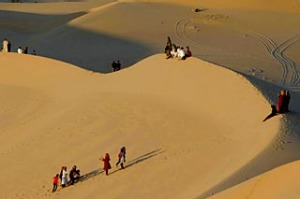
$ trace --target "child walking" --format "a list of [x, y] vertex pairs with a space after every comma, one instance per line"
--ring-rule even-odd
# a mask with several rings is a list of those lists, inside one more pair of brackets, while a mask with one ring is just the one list
[[58, 186], [59, 176], [59, 174], [56, 174], [53, 178], [53, 187], [52, 192], [55, 192]]

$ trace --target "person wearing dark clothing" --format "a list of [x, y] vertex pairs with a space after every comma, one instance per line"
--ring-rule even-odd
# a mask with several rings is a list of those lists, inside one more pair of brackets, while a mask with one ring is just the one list
[[167, 45], [165, 48], [166, 59], [168, 59], [172, 57], [171, 53], [172, 49], [172, 46]]
[[70, 171], [69, 176], [70, 180], [69, 183], [70, 185], [74, 185], [75, 179], [74, 174], [75, 176], [75, 172], [74, 168]]
[[112, 67], [112, 71], [115, 72], [117, 67], [117, 64], [114, 60], [111, 65]]
[[191, 57], [192, 55], [192, 53], [189, 47], [187, 45], [185, 52], [185, 58]]
[[124, 147], [123, 146], [120, 150], [119, 154], [118, 155], [118, 163], [117, 161], [116, 165], [117, 167], [120, 163], [121, 166], [121, 169], [124, 169], [124, 164], [126, 161], [126, 148]]
[[289, 107], [288, 109], [290, 100], [290, 95], [289, 91], [285, 90], [284, 91], [284, 96], [282, 109], [284, 113], [289, 112]]
[[26, 46], [23, 52], [24, 54], [28, 54], [28, 47]]
[[121, 70], [121, 64], [119, 60], [118, 60], [116, 64], [116, 71]]
[[74, 181], [80, 177], [80, 170], [76, 168], [78, 167], [76, 166], [75, 164], [69, 174], [70, 179], [69, 184], [72, 185], [76, 182]]

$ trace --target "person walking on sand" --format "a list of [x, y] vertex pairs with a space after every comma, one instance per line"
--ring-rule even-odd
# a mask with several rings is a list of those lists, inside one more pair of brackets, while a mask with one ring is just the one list
[[53, 178], [53, 185], [52, 192], [55, 192], [58, 186], [59, 176], [59, 174], [56, 174]]
[[68, 175], [67, 168], [65, 165], [62, 170], [62, 177], [61, 184], [63, 188], [67, 186], [68, 180]]
[[111, 169], [110, 161], [110, 157], [108, 153], [106, 153], [103, 159], [103, 157], [99, 160], [102, 160], [104, 164], [103, 169], [104, 170], [106, 175], [108, 175], [108, 170]]
[[118, 163], [117, 161], [116, 166], [120, 165], [119, 164], [121, 165], [121, 169], [124, 169], [124, 164], [126, 161], [126, 147], [123, 146], [120, 150], [119, 154], [118, 155]]

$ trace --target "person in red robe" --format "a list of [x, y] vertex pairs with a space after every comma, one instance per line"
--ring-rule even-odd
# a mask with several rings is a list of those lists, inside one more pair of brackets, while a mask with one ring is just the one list
[[284, 90], [281, 90], [278, 96], [278, 100], [276, 108], [278, 113], [282, 113], [284, 112], [283, 108], [284, 108], [285, 92]]
[[104, 170], [106, 175], [108, 175], [108, 170], [111, 169], [110, 158], [109, 154], [107, 152], [104, 157], [100, 159], [102, 160], [104, 164], [103, 169]]

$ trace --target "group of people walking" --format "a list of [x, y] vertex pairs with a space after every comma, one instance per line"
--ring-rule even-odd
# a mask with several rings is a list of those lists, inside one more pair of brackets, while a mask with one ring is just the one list
[[[120, 152], [118, 154], [118, 160], [116, 164], [117, 167], [120, 163], [121, 169], [122, 169], [126, 168], [124, 166], [125, 161], [126, 163], [126, 147], [123, 146], [120, 150]], [[108, 175], [108, 170], [112, 168], [110, 162], [110, 157], [109, 153], [106, 153], [104, 157], [100, 158], [101, 161], [103, 161], [103, 170], [104, 170], [106, 175]]]
[[[76, 167], [78, 166], [74, 165], [69, 173], [67, 170], [67, 167], [62, 165], [60, 173], [55, 175], [53, 178], [53, 185], [52, 192], [55, 192], [57, 189], [59, 185], [59, 181], [62, 188], [63, 188], [69, 185], [74, 185], [74, 183], [81, 177], [80, 170]], [[124, 164], [126, 161], [126, 148], [127, 147], [123, 146], [118, 154], [118, 160], [116, 164], [116, 166], [120, 165], [122, 170], [123, 168], [124, 170]], [[108, 175], [108, 171], [112, 168], [110, 162], [111, 161], [109, 153], [107, 153], [99, 160], [103, 161], [103, 170], [105, 171], [105, 175], [109, 176]]]
[[192, 56], [192, 53], [189, 47], [187, 46], [185, 50], [184, 47], [178, 46], [177, 46], [173, 43], [172, 42], [169, 36], [167, 38], [167, 44], [165, 48], [165, 52], [166, 56], [167, 59], [172, 58], [179, 58], [181, 60], [185, 60], [187, 58]]

